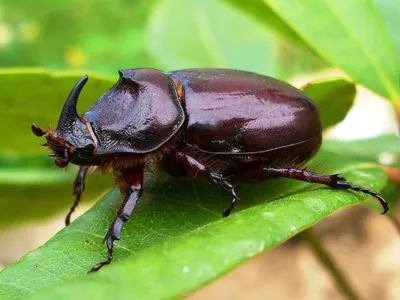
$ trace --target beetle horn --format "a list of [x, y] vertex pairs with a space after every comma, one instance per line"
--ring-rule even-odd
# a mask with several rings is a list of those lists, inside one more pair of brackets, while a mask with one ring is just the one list
[[75, 120], [79, 119], [79, 115], [78, 115], [76, 107], [79, 95], [81, 91], [86, 83], [88, 79], [88, 75], [85, 75], [79, 79], [79, 80], [75, 85], [67, 98], [60, 115], [59, 122], [56, 129], [64, 130], [70, 127]]

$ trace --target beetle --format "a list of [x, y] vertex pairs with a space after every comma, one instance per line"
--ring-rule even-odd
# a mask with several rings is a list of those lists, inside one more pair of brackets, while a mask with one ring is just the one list
[[238, 198], [232, 181], [256, 181], [281, 177], [325, 185], [335, 189], [353, 190], [369, 194], [379, 200], [386, 214], [389, 205], [381, 196], [367, 188], [354, 185], [338, 174], [327, 175], [310, 172], [304, 168], [307, 161], [317, 153], [322, 143], [322, 129], [318, 109], [312, 100], [298, 89], [282, 81], [258, 74], [239, 70], [221, 69], [189, 69], [167, 72], [149, 68], [119, 70], [119, 79], [115, 85], [101, 96], [84, 114], [78, 115], [76, 108], [79, 95], [89, 77], [84, 75], [72, 89], [62, 109], [56, 130], [49, 126], [44, 131], [33, 123], [31, 129], [36, 136], [45, 136], [47, 142], [43, 145], [49, 147], [58, 167], [63, 168], [70, 163], [80, 166], [74, 185], [75, 201], [66, 218], [66, 225], [70, 224], [70, 217], [80, 200], [87, 171], [91, 167], [113, 172], [124, 200], [104, 239], [107, 247], [108, 259], [92, 267], [88, 273], [97, 271], [112, 261], [114, 240], [119, 240], [123, 224], [128, 221], [143, 190], [144, 167], [151, 161], [156, 161], [161, 169], [173, 177], [196, 176], [204, 177], [226, 188], [232, 196], [231, 204], [221, 213], [224, 218], [231, 213]]

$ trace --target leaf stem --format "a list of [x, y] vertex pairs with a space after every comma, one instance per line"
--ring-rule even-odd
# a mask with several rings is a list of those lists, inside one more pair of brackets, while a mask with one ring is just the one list
[[397, 126], [400, 127], [400, 99], [393, 99], [394, 103], [394, 109], [397, 122]]
[[389, 218], [396, 229], [398, 234], [400, 235], [400, 222], [399, 218], [400, 214], [400, 204], [399, 206], [400, 198], [400, 188], [398, 185], [397, 187], [397, 193], [396, 202], [392, 210], [393, 210], [392, 214], [388, 216], [390, 217]]
[[353, 300], [362, 299], [357, 294], [353, 288], [351, 287], [350, 282], [346, 279], [344, 275], [322, 244], [319, 238], [313, 231], [311, 228], [299, 233], [299, 237], [305, 241], [308, 242], [314, 252], [320, 261], [326, 268], [329, 272], [336, 284], [340, 291], [349, 299]]

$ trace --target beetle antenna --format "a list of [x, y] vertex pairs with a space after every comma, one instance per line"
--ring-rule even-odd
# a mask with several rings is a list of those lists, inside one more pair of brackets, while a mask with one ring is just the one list
[[85, 75], [79, 79], [79, 80], [75, 85], [67, 98], [60, 115], [59, 122], [56, 128], [60, 130], [64, 130], [70, 127], [75, 120], [79, 118], [76, 107], [79, 96], [81, 91], [86, 83], [88, 79], [88, 75]]

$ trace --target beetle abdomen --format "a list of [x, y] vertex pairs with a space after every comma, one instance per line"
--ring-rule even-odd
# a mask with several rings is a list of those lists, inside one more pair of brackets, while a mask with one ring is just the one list
[[318, 111], [313, 101], [300, 91], [284, 82], [265, 76], [248, 72], [234, 70], [208, 69], [190, 69], [168, 73], [173, 77], [186, 112], [185, 133], [185, 139], [186, 143], [202, 151], [211, 153], [240, 154], [250, 154], [267, 152], [313, 141], [314, 139], [319, 140], [321, 136], [321, 124]]

